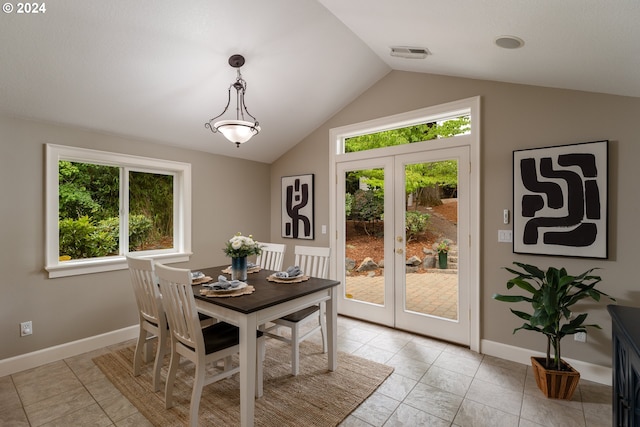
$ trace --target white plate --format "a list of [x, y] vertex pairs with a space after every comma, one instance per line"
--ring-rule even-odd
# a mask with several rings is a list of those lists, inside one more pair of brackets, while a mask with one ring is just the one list
[[[234, 288], [226, 289], [215, 289], [209, 286], [203, 285], [206, 288], [211, 292], [222, 294], [226, 293], [230, 293], [236, 291], [246, 288], [248, 285], [244, 282], [240, 282], [239, 286]], [[213, 285], [216, 283], [213, 283], [209, 285]]]
[[278, 280], [288, 281], [292, 281], [293, 280], [298, 279], [304, 276], [304, 274], [302, 274], [292, 277], [279, 277], [274, 274], [272, 274], [271, 277]]

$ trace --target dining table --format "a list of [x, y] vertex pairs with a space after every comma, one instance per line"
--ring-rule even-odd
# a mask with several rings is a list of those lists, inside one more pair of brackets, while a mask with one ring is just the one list
[[[192, 285], [197, 310], [218, 320], [236, 325], [239, 329], [240, 348], [239, 352], [240, 374], [240, 414], [241, 426], [253, 426], [255, 417], [256, 367], [257, 354], [256, 329], [268, 322], [310, 306], [325, 301], [328, 351], [328, 369], [334, 372], [337, 368], [337, 291], [340, 281], [310, 277], [305, 281], [279, 283], [273, 281], [275, 271], [261, 269], [256, 272], [248, 273], [246, 283], [255, 289], [252, 293], [236, 296], [202, 296], [200, 291], [207, 288], [202, 285]], [[215, 280], [223, 271], [227, 271], [228, 265], [197, 269]]]

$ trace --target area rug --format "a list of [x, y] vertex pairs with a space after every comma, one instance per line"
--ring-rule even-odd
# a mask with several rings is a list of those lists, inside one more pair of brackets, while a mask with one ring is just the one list
[[[376, 390], [379, 385], [391, 374], [394, 368], [338, 351], [338, 369], [332, 372], [327, 369], [327, 355], [322, 353], [321, 347], [313, 343], [303, 342], [300, 348], [300, 372], [297, 377], [290, 374], [290, 348], [285, 344], [276, 340], [267, 340], [264, 367], [264, 395], [255, 401], [255, 425], [268, 427], [301, 426], [336, 426]], [[164, 381], [162, 391], [153, 393], [151, 381], [151, 364], [146, 364], [141, 375], [137, 377], [132, 376], [133, 345], [97, 357], [92, 360], [129, 401], [155, 426], [181, 426], [187, 424], [194, 367], [189, 363], [179, 370], [174, 390], [174, 408], [164, 409]], [[238, 373], [230, 378], [206, 386], [203, 390], [199, 413], [199, 426], [231, 426], [240, 424], [240, 407]], [[162, 377], [166, 378], [168, 357], [163, 367]]]

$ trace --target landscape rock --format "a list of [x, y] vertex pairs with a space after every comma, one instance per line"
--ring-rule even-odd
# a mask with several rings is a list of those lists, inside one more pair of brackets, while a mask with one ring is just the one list
[[423, 261], [423, 267], [426, 269], [432, 269], [436, 267], [436, 257], [432, 255], [430, 256], [426, 256]]
[[426, 255], [433, 255], [434, 253], [431, 249], [424, 247], [423, 246], [422, 252]]
[[421, 263], [422, 262], [420, 258], [416, 256], [413, 256], [407, 260], [406, 263], [407, 266], [419, 266]]
[[346, 258], [345, 261], [345, 269], [348, 271], [350, 271], [354, 269], [355, 267], [355, 260], [348, 258]]
[[370, 271], [379, 268], [378, 264], [371, 258], [370, 257], [366, 257], [358, 267], [357, 270], [359, 272]]

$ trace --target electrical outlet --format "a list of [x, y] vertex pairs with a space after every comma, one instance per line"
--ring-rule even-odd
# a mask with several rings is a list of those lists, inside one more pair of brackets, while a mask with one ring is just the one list
[[20, 334], [21, 336], [25, 336], [32, 335], [33, 331], [32, 326], [32, 321], [28, 321], [20, 323]]
[[578, 333], [574, 334], [574, 340], [580, 342], [586, 342], [586, 332], [576, 332]]

